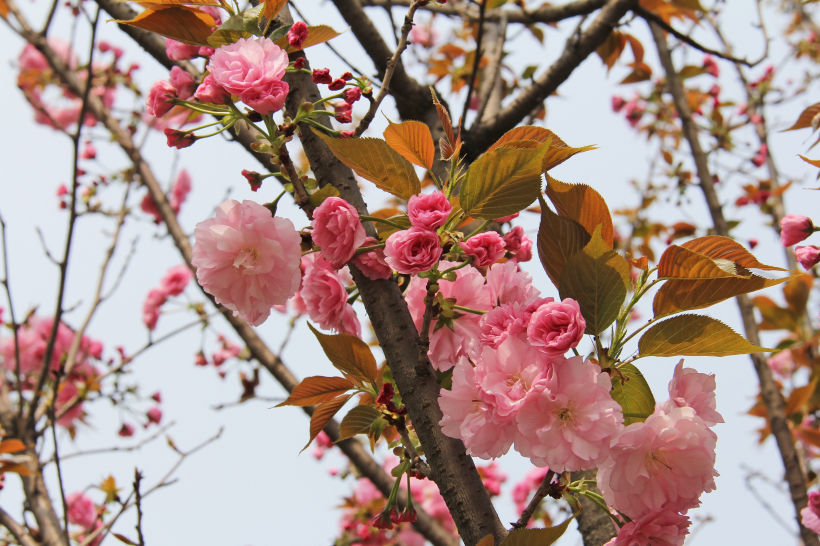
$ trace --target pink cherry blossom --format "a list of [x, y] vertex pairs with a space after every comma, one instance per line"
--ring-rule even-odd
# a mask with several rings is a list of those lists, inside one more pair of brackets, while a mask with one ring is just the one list
[[190, 174], [183, 168], [178, 175], [176, 180], [172, 188], [169, 203], [176, 214], [179, 214], [182, 205], [185, 201], [189, 192], [191, 191], [192, 186]]
[[421, 228], [414, 227], [407, 230], [398, 231], [390, 235], [386, 242], [385, 251], [385, 260], [394, 270], [402, 274], [416, 274], [430, 270], [438, 261], [443, 251], [437, 233]]
[[271, 216], [270, 210], [252, 201], [227, 200], [219, 206], [215, 217], [199, 223], [195, 229], [195, 240], [192, 263], [197, 269], [197, 279], [205, 291], [213, 295], [218, 302], [255, 326], [262, 324], [269, 317], [271, 306], [284, 304], [298, 289], [301, 276], [300, 261], [301, 251], [300, 246], [301, 238], [290, 220]]
[[496, 348], [509, 337], [517, 337], [526, 340], [527, 330], [532, 314], [541, 304], [553, 298], [542, 299], [540, 298], [527, 305], [515, 302], [504, 304], [495, 308], [482, 316], [480, 320], [480, 336], [479, 340], [481, 345]]
[[670, 509], [664, 509], [659, 511], [653, 511], [631, 522], [626, 523], [619, 531], [617, 537], [608, 542], [605, 546], [683, 546], [685, 538], [689, 533], [690, 518]]
[[505, 253], [505, 242], [496, 231], [488, 231], [471, 237], [467, 240], [458, 244], [466, 255], [472, 257], [472, 264], [478, 267], [487, 267], [493, 264], [502, 258]]
[[550, 301], [543, 304], [532, 315], [528, 328], [528, 335], [530, 342], [546, 355], [555, 357], [562, 356], [572, 348], [576, 347], [583, 337], [586, 324], [577, 302], [569, 297], [560, 302]]
[[477, 469], [484, 485], [487, 491], [490, 496], [497, 496], [501, 495], [501, 485], [507, 480], [507, 476], [496, 461], [494, 461], [489, 464], [484, 466], [477, 466]]
[[816, 246], [797, 246], [795, 249], [795, 257], [804, 269], [809, 270], [820, 262], [820, 249]]
[[809, 499], [808, 506], [801, 510], [801, 524], [805, 527], [816, 533], [820, 534], [820, 491], [813, 491], [809, 493]]
[[789, 378], [798, 367], [790, 350], [786, 349], [775, 354], [768, 359], [767, 364], [771, 369], [781, 380]]
[[668, 387], [670, 398], [661, 407], [662, 411], [668, 412], [677, 407], [691, 407], [700, 418], [709, 426], [724, 422], [723, 418], [716, 410], [716, 398], [715, 393], [716, 383], [714, 374], [699, 373], [691, 368], [683, 369], [683, 359], [675, 367], [673, 377]]
[[150, 194], [151, 193], [147, 193], [143, 198], [140, 204], [140, 207], [142, 211], [154, 217], [155, 224], [161, 224], [163, 220], [158, 208], [156, 204]]
[[143, 316], [143, 322], [149, 330], [154, 330], [161, 312], [161, 308], [167, 300], [167, 294], [164, 290], [157, 288], [150, 290], [143, 304], [142, 312]]
[[526, 262], [532, 260], [533, 256], [533, 242], [528, 236], [524, 235], [522, 238], [520, 248], [513, 253], [513, 256], [510, 261], [518, 263]]
[[174, 106], [172, 100], [177, 97], [177, 92], [171, 84], [163, 80], [159, 80], [152, 85], [145, 103], [147, 112], [151, 115], [160, 118], [166, 115]]
[[117, 434], [122, 437], [132, 437], [135, 431], [135, 427], [128, 423], [123, 423], [120, 429]]
[[365, 230], [361, 223], [358, 212], [352, 205], [338, 197], [329, 197], [323, 201], [321, 205], [314, 210], [312, 223], [313, 229], [312, 236], [314, 241], [322, 250], [323, 256], [332, 263], [335, 268], [340, 268], [352, 259], [356, 250], [362, 245], [366, 238]]
[[[515, 263], [509, 261], [499, 264], [495, 264], [488, 269], [486, 279], [493, 307], [511, 303], [519, 303], [527, 306], [539, 297], [540, 291], [532, 285], [532, 278], [529, 273], [521, 270]], [[548, 301], [553, 301], [550, 297]]]
[[531, 493], [536, 490], [540, 486], [549, 470], [549, 468], [539, 468], [537, 467], [530, 470], [520, 482], [515, 485], [512, 494], [512, 499], [516, 506], [517, 512], [520, 515], [524, 511], [528, 504], [531, 497]]
[[444, 225], [451, 211], [452, 207], [443, 192], [438, 191], [427, 194], [420, 194], [410, 197], [407, 206], [409, 220], [412, 226], [433, 231]]
[[157, 407], [152, 407], [154, 408], [149, 409], [146, 413], [147, 420], [146, 427], [151, 424], [155, 424], [159, 425], [161, 421], [162, 417], [162, 412], [161, 408]]
[[475, 381], [475, 371], [467, 358], [461, 357], [455, 367], [452, 378], [453, 382], [451, 390], [441, 389], [439, 402], [443, 415], [440, 424], [445, 435], [460, 439], [464, 442], [468, 454], [485, 459], [497, 458], [508, 452], [514, 440], [515, 430], [509, 423], [497, 424], [491, 418], [491, 408], [483, 401]]
[[232, 94], [237, 95], [245, 104], [264, 115], [278, 111], [283, 107], [289, 84], [281, 81], [289, 63], [287, 54], [269, 39], [264, 38], [241, 38], [235, 43], [222, 46], [211, 56], [208, 69], [213, 76], [215, 82]]
[[216, 82], [211, 74], [208, 74], [196, 90], [194, 95], [196, 99], [200, 100], [201, 102], [221, 105], [226, 103], [229, 98], [230, 100], [230, 93], [217, 83]]
[[[73, 382], [66, 382], [60, 385], [58, 396], [55, 401], [55, 408], [57, 412], [62, 414], [57, 420], [57, 424], [65, 428], [70, 428], [76, 420], [81, 418], [84, 414], [83, 403], [78, 401], [79, 390]], [[66, 407], [69, 403], [71, 407]]]
[[554, 361], [551, 374], [546, 382], [546, 388], [538, 392], [523, 404], [516, 416], [518, 431], [516, 438], [516, 450], [537, 466], [547, 466], [556, 472], [584, 470], [594, 468], [608, 456], [611, 441], [622, 431], [623, 416], [620, 406], [610, 397], [611, 383], [609, 375], [602, 373], [599, 366], [578, 356], [568, 359]]
[[[312, 321], [316, 322], [322, 329], [342, 332], [355, 335], [360, 334], [360, 328], [356, 328], [357, 318], [355, 323], [350, 321], [356, 316], [351, 317], [347, 302], [348, 294], [337, 272], [320, 267], [313, 267], [305, 274], [300, 292], [301, 297], [304, 302], [306, 310]], [[353, 331], [348, 330], [352, 327]]]
[[75, 492], [66, 496], [66, 504], [68, 508], [67, 516], [70, 523], [75, 525], [79, 525], [86, 529], [91, 527], [97, 519], [97, 509], [93, 500], [82, 492]]
[[170, 39], [166, 39], [165, 43], [166, 53], [170, 59], [179, 61], [184, 60], [188, 60], [198, 57], [199, 46], [183, 44], [183, 43]]
[[804, 240], [813, 233], [814, 227], [811, 219], [804, 216], [793, 214], [789, 214], [782, 219], [780, 224], [781, 230], [781, 244], [785, 247], [789, 247]]
[[[452, 329], [445, 325], [436, 329], [436, 322], [430, 325], [430, 343], [429, 358], [434, 368], [445, 371], [453, 367], [461, 355], [468, 355], [473, 347], [477, 347], [480, 331], [480, 316], [470, 313], [465, 313], [452, 320]], [[451, 282], [443, 279], [439, 281], [439, 291], [444, 298], [455, 298], [457, 305], [479, 310], [490, 310], [489, 294], [484, 284], [484, 279], [477, 269], [469, 265], [455, 271], [457, 280]], [[426, 292], [426, 279], [414, 276], [405, 293], [405, 299], [417, 329], [421, 330], [425, 306], [424, 299]], [[458, 264], [442, 260], [441, 267], [448, 268]]]
[[608, 504], [634, 519], [653, 511], [661, 510], [667, 502], [671, 509], [682, 512], [699, 505], [700, 495], [715, 489], [714, 477], [719, 475], [714, 469], [716, 436], [696, 414], [692, 408], [684, 407], [651, 415], [645, 422], [634, 423], [626, 427], [611, 449], [609, 458], [599, 466], [597, 478], [598, 484]]
[[193, 277], [193, 272], [185, 265], [180, 265], [170, 268], [160, 282], [160, 289], [169, 296], [179, 296]]
[[[383, 249], [375, 249], [364, 253], [354, 256], [353, 263], [365, 276], [372, 280], [385, 279], [391, 278], [392, 274], [392, 268], [387, 264]], [[375, 238], [367, 237], [361, 246], [364, 247], [376, 245], [378, 242]]]
[[[34, 314], [18, 331], [17, 342], [20, 356], [19, 369], [22, 374], [39, 374], [42, 367], [48, 342], [54, 322], [53, 318], [42, 318]], [[74, 332], [64, 323], [60, 322], [58, 326], [49, 369], [59, 369], [62, 360], [66, 358], [75, 336]], [[15, 370], [17, 366], [15, 343], [14, 336], [7, 336], [0, 343], [0, 355], [2, 355], [3, 367], [7, 370]], [[75, 366], [81, 365], [89, 353], [93, 342], [87, 338], [83, 336], [75, 362]], [[101, 345], [95, 345], [94, 350], [102, 351]]]
[[186, 71], [177, 66], [172, 66], [169, 77], [170, 83], [174, 88], [180, 99], [188, 99], [193, 95], [197, 86], [193, 77]]

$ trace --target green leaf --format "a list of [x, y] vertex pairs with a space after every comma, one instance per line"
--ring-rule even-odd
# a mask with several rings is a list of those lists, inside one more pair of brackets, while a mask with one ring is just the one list
[[234, 43], [241, 38], [248, 38], [252, 36], [261, 36], [263, 29], [260, 27], [258, 18], [262, 5], [255, 8], [246, 10], [227, 19], [207, 40], [211, 47], [217, 48]]
[[341, 441], [359, 434], [365, 434], [369, 433], [374, 422], [381, 416], [380, 412], [371, 406], [367, 405], [360, 405], [353, 408], [343, 419], [340, 425], [340, 438], [336, 441]]
[[288, 405], [299, 406], [308, 406], [318, 404], [330, 400], [355, 387], [349, 379], [338, 377], [332, 377], [314, 376], [303, 379], [293, 390], [290, 395], [286, 400], [274, 407], [279, 407]]
[[375, 385], [377, 381], [377, 364], [368, 345], [356, 336], [347, 334], [327, 335], [319, 332], [308, 322], [309, 327], [319, 341], [325, 353], [333, 365], [342, 372], [363, 381], [368, 381]]
[[612, 387], [611, 396], [621, 407], [624, 414], [624, 425], [629, 425], [638, 422], [642, 422], [655, 411], [655, 400], [648, 384], [638, 368], [631, 364], [625, 364], [618, 368], [620, 375], [616, 372], [611, 373]]
[[583, 250], [590, 240], [590, 236], [583, 227], [572, 219], [557, 215], [550, 210], [543, 197], [539, 195], [539, 200], [541, 207], [541, 219], [537, 239], [538, 254], [541, 262], [548, 276], [555, 286], [559, 285], [560, 276], [567, 262], [574, 256]]
[[652, 326], [639, 340], [639, 355], [644, 356], [724, 356], [773, 351], [752, 344], [725, 324], [711, 317], [689, 314], [674, 317]]
[[333, 186], [329, 184], [326, 185], [310, 195], [309, 199], [312, 206], [317, 207], [323, 203], [327, 198], [332, 197], [339, 197], [340, 195], [339, 191]]
[[572, 298], [578, 302], [583, 316], [586, 322], [586, 333], [596, 335], [604, 331], [616, 319], [621, 306], [626, 298], [630, 278], [629, 265], [623, 257], [609, 247], [601, 236], [600, 224], [595, 230], [588, 244], [578, 253], [569, 260], [560, 275], [558, 286], [561, 298]]
[[277, 28], [267, 37], [271, 40], [275, 42], [281, 38], [286, 36], [290, 29], [294, 25], [284, 25]]
[[554, 527], [538, 529], [525, 529], [515, 530], [509, 533], [506, 538], [502, 541], [501, 546], [549, 546], [555, 543], [566, 531], [570, 522], [574, 519], [574, 516]]
[[518, 140], [509, 142], [479, 157], [469, 168], [459, 194], [461, 206], [466, 214], [474, 218], [490, 220], [519, 212], [535, 201], [540, 193], [543, 156], [551, 144], [528, 140]]
[[421, 191], [421, 186], [413, 165], [388, 145], [384, 140], [369, 138], [336, 139], [311, 128], [329, 147], [335, 156], [358, 175], [374, 183], [377, 187], [402, 199], [407, 200]]

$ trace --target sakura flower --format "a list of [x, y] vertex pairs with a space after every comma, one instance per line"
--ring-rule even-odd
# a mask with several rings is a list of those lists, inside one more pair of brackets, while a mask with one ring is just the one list
[[515, 485], [512, 494], [512, 498], [516, 506], [517, 512], [520, 516], [527, 506], [531, 496], [531, 492], [536, 490], [540, 486], [549, 470], [549, 468], [540, 468], [536, 467], [529, 471], [521, 481]]
[[119, 431], [118, 430], [118, 435], [122, 437], [130, 437], [134, 435], [135, 430], [134, 426], [128, 423], [123, 423]]
[[808, 506], [802, 509], [800, 513], [802, 525], [816, 533], [820, 534], [820, 491], [813, 491], [809, 493]]
[[386, 242], [385, 251], [385, 260], [394, 270], [402, 274], [415, 274], [430, 270], [438, 261], [443, 252], [438, 235], [434, 232], [421, 228], [414, 227], [407, 230], [398, 231], [390, 235]]
[[159, 80], [152, 85], [145, 103], [147, 112], [151, 115], [160, 118], [164, 116], [172, 109], [174, 105], [172, 101], [177, 97], [177, 92], [171, 84], [163, 80]]
[[517, 451], [529, 459], [537, 466], [547, 466], [556, 472], [584, 470], [594, 468], [608, 456], [611, 442], [622, 430], [623, 416], [620, 406], [610, 397], [611, 381], [608, 374], [602, 373], [599, 366], [578, 356], [568, 359], [554, 361], [546, 386], [524, 403], [517, 414], [518, 434], [515, 441]]
[[[365, 276], [372, 280], [385, 279], [391, 278], [392, 274], [392, 268], [387, 264], [383, 249], [379, 248], [354, 256], [353, 263]], [[376, 245], [378, 241], [371, 237], [367, 237], [361, 246], [363, 247]]]
[[155, 424], [159, 425], [161, 421], [162, 417], [162, 410], [158, 407], [153, 407], [146, 412], [147, 421], [146, 428], [151, 424]]
[[554, 357], [562, 356], [572, 348], [576, 347], [583, 337], [586, 324], [577, 302], [569, 297], [560, 302], [549, 301], [544, 303], [533, 313], [528, 326], [528, 336], [531, 344], [538, 348], [545, 355]]
[[230, 98], [230, 93], [215, 81], [212, 75], [208, 74], [203, 80], [196, 90], [194, 95], [194, 97], [202, 102], [220, 105], [225, 104]]
[[167, 293], [160, 289], [152, 289], [149, 292], [143, 304], [143, 322], [149, 330], [154, 330], [161, 312], [160, 310], [162, 306], [167, 300]]
[[170, 59], [179, 61], [182, 60], [189, 60], [198, 56], [199, 46], [188, 45], [171, 39], [166, 39], [165, 43], [166, 53]]
[[790, 214], [781, 219], [781, 243], [784, 247], [788, 247], [804, 240], [814, 232], [814, 227], [811, 219], [804, 216], [794, 214]]
[[356, 326], [358, 321], [355, 317], [355, 311], [351, 317], [347, 302], [348, 294], [344, 285], [336, 272], [322, 267], [312, 267], [306, 272], [300, 292], [301, 297], [304, 302], [306, 310], [311, 319], [319, 325], [321, 329], [340, 331], [355, 335], [361, 331]]
[[315, 243], [322, 249], [322, 253], [333, 265], [336, 269], [340, 268], [350, 261], [356, 251], [366, 239], [365, 230], [360, 221], [358, 211], [350, 204], [338, 197], [329, 197], [323, 201], [321, 205], [314, 210], [312, 226], [313, 230], [312, 236]]
[[301, 276], [300, 261], [301, 252], [300, 248], [301, 238], [290, 220], [272, 216], [267, 208], [248, 200], [242, 202], [227, 200], [219, 206], [215, 217], [199, 223], [195, 229], [195, 240], [192, 263], [197, 269], [197, 279], [205, 291], [213, 295], [218, 302], [255, 326], [262, 324], [267, 318], [273, 305], [282, 305], [295, 293], [299, 286]]
[[68, 512], [67, 516], [70, 523], [75, 525], [79, 525], [86, 529], [91, 527], [97, 519], [97, 509], [93, 500], [82, 492], [75, 492], [66, 496], [66, 504], [68, 507]]
[[193, 272], [185, 265], [180, 265], [170, 268], [160, 282], [160, 290], [169, 296], [179, 296], [193, 277]]
[[488, 270], [486, 278], [491, 300], [493, 306], [498, 306], [510, 303], [519, 303], [527, 306], [539, 297], [540, 291], [532, 285], [532, 277], [526, 271], [521, 271], [517, 264], [508, 261], [500, 264], [494, 264]]
[[496, 348], [509, 337], [517, 337], [526, 340], [528, 324], [533, 313], [539, 306], [548, 301], [552, 301], [552, 298], [539, 298], [527, 305], [515, 302], [501, 305], [484, 314], [480, 320], [480, 336], [479, 340], [481, 345]]
[[57, 420], [57, 424], [65, 428], [69, 428], [73, 425], [75, 421], [83, 416], [84, 412], [82, 400], [79, 396], [79, 391], [73, 381], [61, 384], [55, 403], [55, 408], [58, 414], [63, 413]]
[[287, 33], [287, 37], [288, 43], [291, 49], [296, 50], [302, 49], [304, 42], [308, 36], [308, 27], [303, 21], [296, 21]]
[[699, 498], [702, 493], [712, 491], [715, 487], [714, 477], [719, 475], [714, 469], [716, 436], [690, 407], [674, 408], [670, 413], [658, 413], [651, 415], [646, 421], [630, 424], [612, 445], [609, 458], [598, 468], [597, 482], [607, 503], [634, 520], [650, 512], [661, 510], [668, 502], [668, 508], [683, 512], [700, 504]]
[[172, 188], [169, 202], [171, 207], [177, 215], [179, 213], [182, 205], [185, 201], [192, 187], [190, 174], [184, 168], [178, 175]]
[[633, 521], [626, 523], [619, 531], [617, 537], [608, 542], [605, 546], [683, 546], [685, 538], [689, 533], [690, 518], [668, 508], [658, 511], [653, 511]]
[[172, 66], [169, 77], [170, 83], [176, 91], [176, 93], [180, 99], [189, 99], [194, 93], [197, 86], [193, 77], [186, 71], [177, 66]]
[[493, 264], [502, 258], [505, 252], [505, 242], [496, 231], [488, 231], [471, 237], [467, 240], [458, 244], [466, 255], [472, 257], [472, 263], [477, 267], [487, 267]]
[[795, 255], [797, 260], [805, 270], [809, 270], [818, 263], [820, 263], [820, 248], [812, 245], [810, 246], [799, 246], [795, 247]]
[[660, 406], [664, 412], [668, 412], [677, 407], [691, 407], [700, 418], [709, 426], [724, 422], [723, 418], [716, 410], [716, 398], [715, 394], [716, 382], [713, 374], [704, 374], [690, 368], [683, 369], [683, 359], [675, 367], [673, 378], [669, 384], [670, 399]]
[[766, 361], [768, 365], [774, 373], [776, 375], [781, 379], [787, 379], [796, 370], [797, 365], [790, 350], [786, 349], [775, 354]]
[[434, 231], [444, 225], [451, 211], [451, 205], [442, 191], [436, 191], [428, 194], [420, 194], [410, 197], [407, 206], [409, 220], [412, 226]]

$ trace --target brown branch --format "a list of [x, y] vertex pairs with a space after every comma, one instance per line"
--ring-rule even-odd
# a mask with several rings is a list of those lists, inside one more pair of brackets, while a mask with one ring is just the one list
[[[753, 353], [751, 357], [760, 382], [761, 396], [768, 414], [770, 427], [777, 444], [785, 469], [785, 475], [803, 542], [807, 546], [820, 546], [820, 540], [817, 534], [802, 526], [800, 511], [807, 506], [808, 499], [806, 481], [794, 444], [794, 440], [785, 413], [783, 398], [762, 353]], [[715, 231], [718, 235], [729, 236], [729, 230], [714, 185], [713, 178], [708, 167], [707, 157], [702, 148], [698, 136], [697, 128], [692, 120], [692, 114], [685, 96], [684, 88], [674, 66], [663, 31], [659, 26], [649, 23], [667, 79], [667, 87], [672, 96], [681, 122], [684, 136], [689, 144], [696, 167], [701, 187], [712, 217]], [[756, 345], [760, 344], [758, 328], [754, 314], [754, 308], [747, 295], [736, 297], [748, 341]]]
[[466, 123], [466, 119], [473, 93], [481, 59], [483, 55], [482, 46], [484, 32], [486, 8], [487, 2], [483, 0], [479, 7], [479, 18], [477, 24], [478, 26], [476, 40], [476, 46], [474, 56], [472, 69], [470, 75], [467, 94], [463, 107], [459, 123], [462, 127]]
[[[605, 4], [607, 0], [576, 0], [576, 1], [560, 5], [545, 5], [534, 10], [510, 9], [510, 5], [487, 11], [485, 20], [497, 22], [506, 16], [509, 22], [530, 25], [538, 23], [555, 23], [575, 16], [586, 15], [600, 8]], [[476, 22], [479, 18], [478, 9], [471, 5], [465, 6], [460, 2], [453, 2], [444, 4], [430, 3], [420, 9], [443, 15], [460, 18], [467, 22]], [[372, 7], [384, 7], [390, 2], [395, 6], [409, 6], [411, 0], [359, 0], [363, 6]]]
[[21, 546], [39, 546], [37, 542], [28, 532], [28, 530], [18, 523], [6, 512], [0, 507], [0, 524], [8, 530], [14, 538], [18, 541]]
[[637, 0], [609, 0], [589, 27], [577, 37], [573, 35], [567, 40], [563, 53], [556, 62], [529, 87], [490, 121], [482, 123], [480, 120], [464, 137], [466, 154], [469, 160], [473, 160], [504, 133], [514, 127], [564, 83], [575, 69], [599, 46], [603, 43], [624, 15], [638, 4]]
[[545, 497], [551, 493], [552, 489], [552, 480], [555, 475], [555, 471], [549, 470], [546, 474], [543, 480], [517, 522], [512, 525], [513, 529], [525, 529], [529, 521], [538, 508]]
[[475, 119], [479, 120], [494, 117], [497, 113], [501, 103], [503, 91], [502, 81], [500, 77], [506, 39], [507, 25], [506, 17], [502, 17], [499, 22], [492, 27], [490, 33], [495, 35], [495, 46], [490, 56], [488, 65], [485, 69], [486, 76], [483, 80], [480, 90], [481, 100]]
[[[617, 535], [617, 529], [610, 516], [595, 503], [585, 495], [576, 495], [583, 509], [577, 515], [578, 529], [583, 536], [584, 546], [603, 546]], [[595, 480], [598, 471], [593, 469], [585, 471], [572, 473], [571, 482], [582, 479]], [[600, 491], [595, 483], [588, 483], [588, 489], [600, 495]]]
[[377, 113], [379, 107], [389, 91], [390, 84], [394, 74], [399, 66], [401, 54], [405, 51], [409, 34], [413, 27], [413, 21], [415, 13], [420, 3], [420, 0], [413, 0], [405, 17], [401, 32], [396, 49], [391, 58], [387, 62], [380, 90], [375, 100], [371, 101], [367, 112], [355, 130], [355, 136], [358, 137], [367, 129]]
[[[187, 265], [191, 267], [192, 249], [188, 238], [178, 221], [149, 165], [143, 159], [139, 150], [129, 135], [98, 98], [92, 95], [89, 100], [90, 111], [106, 128], [134, 165], [137, 173], [153, 198], [175, 244]], [[289, 393], [299, 382], [278, 356], [272, 352], [249, 324], [225, 310], [224, 316], [247, 346], [252, 356], [262, 364]], [[374, 484], [385, 496], [389, 495], [394, 481], [366, 451], [359, 442], [352, 438], [336, 444], [358, 470]], [[49, 46], [45, 40], [34, 33], [25, 32], [23, 37], [35, 46], [45, 57], [55, 73], [72, 92], [81, 89], [81, 84], [59, 56]], [[451, 546], [453, 536], [428, 514], [417, 507], [417, 520], [414, 524], [415, 529], [436, 546]], [[332, 420], [324, 429], [333, 442], [340, 437], [338, 423]], [[320, 162], [310, 158], [315, 172], [321, 171]], [[404, 506], [406, 502], [406, 494], [400, 494], [399, 505]], [[314, 407], [303, 408], [308, 415], [312, 415]], [[314, 92], [318, 95], [318, 90], [306, 74]], [[349, 174], [350, 183], [355, 187], [353, 176]], [[206, 293], [213, 303], [213, 298]], [[301, 101], [295, 104], [297, 108]]]

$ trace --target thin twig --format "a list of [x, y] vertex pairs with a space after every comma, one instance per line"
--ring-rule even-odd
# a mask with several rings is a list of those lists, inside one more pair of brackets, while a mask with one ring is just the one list
[[20, 361], [19, 331], [20, 325], [17, 323], [15, 313], [11, 291], [8, 258], [8, 246], [6, 225], [1, 214], [0, 217], [0, 238], [2, 238], [4, 275], [3, 282], [6, 292], [14, 340], [15, 362], [15, 381], [20, 411], [18, 415], [18, 421], [21, 420], [23, 403], [21, 378]]
[[419, 6], [422, 0], [413, 0], [406, 15], [398, 45], [392, 57], [387, 63], [387, 68], [382, 82], [382, 86], [375, 100], [372, 101], [367, 112], [355, 130], [355, 136], [358, 137], [367, 129], [374, 118], [377, 111], [381, 103], [389, 92], [389, 85], [396, 67], [400, 61], [401, 55], [407, 47], [407, 42], [408, 36], [413, 26], [413, 20], [415, 13]]
[[135, 499], [135, 503], [137, 511], [137, 520], [135, 528], [137, 532], [139, 544], [141, 546], [145, 546], [144, 537], [142, 527], [142, 519], [143, 515], [142, 510], [142, 498], [140, 488], [140, 483], [143, 477], [139, 470], [135, 468], [135, 476], [133, 484]]
[[513, 529], [522, 529], [526, 527], [530, 519], [540, 505], [542, 500], [549, 494], [552, 488], [551, 482], [556, 473], [549, 469], [542, 482], [517, 522], [512, 525]]
[[[79, 451], [62, 456], [60, 460], [64, 461], [72, 458], [84, 456], [118, 452], [128, 452], [135, 451], [140, 449], [160, 436], [173, 426], [175, 422], [171, 421], [159, 429], [152, 435], [131, 446], [115, 446], [107, 448], [100, 448], [83, 451]], [[46, 465], [53, 461], [52, 459], [42, 464]]]
[[484, 32], [484, 28], [487, 0], [482, 0], [479, 6], [479, 17], [475, 52], [472, 70], [470, 76], [467, 94], [462, 111], [459, 123], [460, 127], [465, 123], [473, 93], [482, 54], [482, 44]]
[[48, 248], [42, 231], [38, 225], [35, 229], [42, 248], [44, 253], [49, 260], [54, 264], [59, 266], [59, 261], [53, 257]]
[[63, 512], [63, 532], [65, 537], [66, 543], [70, 543], [68, 514], [69, 510], [66, 497], [62, 469], [59, 453], [59, 448], [57, 434], [57, 420], [55, 417], [55, 408], [61, 379], [64, 372], [64, 363], [57, 372], [54, 384], [53, 393], [53, 402], [49, 405], [49, 409], [51, 416], [51, 423], [52, 439], [54, 446], [54, 459], [57, 472], [60, 496]]

